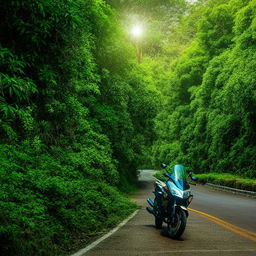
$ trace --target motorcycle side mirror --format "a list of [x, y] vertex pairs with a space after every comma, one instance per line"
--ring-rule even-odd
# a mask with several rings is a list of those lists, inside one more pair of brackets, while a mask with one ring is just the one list
[[161, 163], [161, 168], [164, 169], [167, 167], [167, 164]]
[[198, 181], [199, 178], [195, 176], [191, 176], [191, 179], [194, 181]]
[[192, 172], [189, 172], [188, 175], [193, 181], [198, 181], [199, 178], [195, 176], [192, 176]]

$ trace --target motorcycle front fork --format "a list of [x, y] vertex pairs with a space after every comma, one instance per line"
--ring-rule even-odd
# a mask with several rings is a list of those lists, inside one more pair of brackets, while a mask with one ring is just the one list
[[168, 209], [164, 209], [162, 206], [161, 210], [162, 208], [161, 212], [164, 214], [162, 214], [163, 218], [163, 221], [166, 223], [174, 223], [175, 221], [175, 216], [176, 206], [176, 202], [174, 202], [176, 201], [172, 202], [172, 206], [171, 204], [168, 205]]
[[175, 199], [172, 206], [170, 206], [170, 211], [168, 215], [168, 220], [166, 220], [170, 223], [174, 223], [175, 221], [175, 216], [176, 206], [176, 202]]

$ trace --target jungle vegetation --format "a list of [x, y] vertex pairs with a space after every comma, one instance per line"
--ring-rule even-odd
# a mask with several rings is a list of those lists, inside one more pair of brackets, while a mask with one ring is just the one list
[[[113, 226], [132, 212], [136, 206], [128, 200], [126, 194], [136, 186], [136, 170], [140, 168], [158, 168], [160, 162], [182, 163], [197, 172], [231, 173], [250, 178], [256, 178], [255, 166], [256, 152], [256, 92], [255, 88], [256, 78], [256, 0], [200, 0], [196, 1], [176, 0], [105, 0], [3, 0], [0, 9], [0, 233], [0, 255], [66, 255], [75, 247], [79, 247], [79, 240], [85, 241], [91, 236]], [[145, 24], [145, 33], [139, 42], [135, 42], [128, 31], [132, 22], [140, 20]], [[137, 62], [135, 44], [139, 43], [143, 56], [141, 63]]]
[[[256, 78], [254, 70], [256, 66], [255, 43], [256, 1], [243, 1], [235, 0], [225, 1], [211, 0], [207, 1], [198, 1], [191, 11], [190, 15], [185, 15], [180, 24], [170, 36], [171, 46], [176, 44], [176, 38], [181, 39], [184, 46], [182, 51], [177, 58], [170, 57], [170, 65], [162, 91], [165, 98], [164, 106], [156, 118], [155, 127], [157, 134], [157, 140], [154, 144], [153, 152], [155, 160], [160, 159], [167, 162], [181, 162], [196, 172], [202, 172], [231, 173], [250, 178], [256, 178], [255, 164], [256, 144], [256, 118], [255, 114], [256, 100], [255, 95], [256, 89], [255, 84]], [[172, 54], [167, 45], [168, 53]]]

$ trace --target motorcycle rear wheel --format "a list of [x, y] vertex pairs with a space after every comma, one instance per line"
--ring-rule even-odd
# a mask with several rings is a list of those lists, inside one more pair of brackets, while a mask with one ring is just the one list
[[168, 223], [167, 228], [168, 235], [172, 238], [176, 239], [180, 237], [183, 233], [185, 229], [186, 225], [186, 223], [187, 219], [186, 214], [183, 210], [178, 210], [180, 211], [176, 211], [174, 219], [174, 223]]
[[160, 209], [159, 204], [156, 198], [154, 200], [154, 209], [156, 214], [155, 219], [155, 226], [157, 229], [161, 229], [162, 228], [163, 220], [161, 216], [160, 215], [161, 210]]
[[155, 217], [155, 225], [157, 229], [161, 229], [162, 227], [163, 221], [161, 217]]

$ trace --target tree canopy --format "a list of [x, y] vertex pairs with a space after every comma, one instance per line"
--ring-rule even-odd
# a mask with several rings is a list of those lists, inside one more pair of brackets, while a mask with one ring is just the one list
[[193, 38], [186, 46], [182, 54], [171, 63], [169, 79], [165, 88], [166, 97], [165, 106], [156, 119], [156, 130], [158, 134], [158, 139], [154, 146], [155, 162], [159, 156], [170, 162], [183, 162], [193, 170], [199, 172], [229, 172], [252, 178], [256, 178], [255, 165], [255, 131], [252, 127], [255, 125], [254, 108], [255, 103], [254, 94], [255, 89], [254, 66], [255, 45], [253, 40], [255, 14], [254, 13], [255, 1], [218, 1], [212, 0], [201, 5], [200, 1], [190, 15], [185, 18], [178, 30], [186, 31], [191, 18], [194, 19], [194, 13], [198, 14], [198, 9], [202, 13], [193, 34]]

